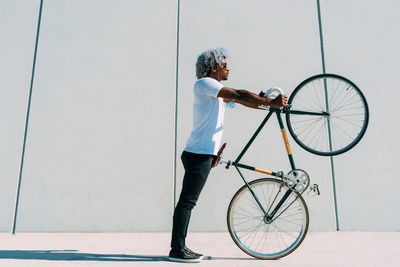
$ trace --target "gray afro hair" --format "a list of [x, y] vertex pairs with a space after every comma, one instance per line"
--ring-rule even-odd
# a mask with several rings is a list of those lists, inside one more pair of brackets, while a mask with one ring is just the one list
[[217, 68], [221, 63], [224, 59], [228, 58], [228, 53], [226, 49], [222, 48], [215, 48], [217, 49], [213, 49], [207, 50], [200, 54], [197, 59], [196, 66], [196, 75], [198, 79], [205, 77], [207, 77], [213, 68]]

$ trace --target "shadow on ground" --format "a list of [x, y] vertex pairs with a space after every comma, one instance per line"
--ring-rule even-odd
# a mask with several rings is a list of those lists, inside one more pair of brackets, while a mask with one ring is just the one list
[[[154, 261], [169, 261], [167, 256], [139, 255], [115, 254], [106, 254], [84, 253], [80, 252], [76, 250], [0, 250], [0, 259], [31, 260], [38, 260], [61, 261], [116, 261], [114, 262], [122, 261], [137, 261], [141, 262]], [[206, 256], [203, 260], [253, 260], [253, 258], [239, 258], [217, 257]]]
[[168, 261], [168, 257], [164, 256], [146, 256], [138, 255], [116, 254], [106, 254], [84, 253], [79, 252], [76, 250], [0, 250], [0, 259], [6, 259], [29, 260], [38, 260], [61, 261]]

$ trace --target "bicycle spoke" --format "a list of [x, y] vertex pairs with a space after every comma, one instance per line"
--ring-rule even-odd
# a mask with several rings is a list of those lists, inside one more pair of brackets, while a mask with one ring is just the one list
[[[257, 217], [251, 217], [253, 218], [248, 218], [245, 220], [239, 223], [235, 223], [234, 226], [236, 226], [236, 227], [243, 224], [247, 223], [254, 220], [255, 219], [257, 219]], [[239, 218], [235, 217], [235, 221]]]
[[[302, 141], [306, 140], [309, 135], [312, 134], [313, 131], [311, 130], [320, 122], [324, 120], [320, 119], [318, 120], [317, 120], [311, 124], [310, 124], [308, 128], [305, 129], [298, 134], [299, 137], [301, 138], [302, 133], [306, 131], [307, 131], [307, 134], [306, 135], [302, 137]], [[315, 133], [314, 135], [311, 139], [312, 141], [314, 136], [315, 138]]]
[[333, 114], [340, 111], [344, 111], [348, 109], [360, 108], [364, 109], [364, 107], [362, 106], [354, 107], [354, 103], [355, 104], [363, 103], [361, 99], [357, 99], [352, 102], [347, 103], [344, 105], [335, 107], [332, 111], [331, 109], [331, 114]]
[[340, 127], [336, 124], [333, 122], [332, 123], [336, 129], [337, 129], [341, 132], [351, 140], [353, 139], [353, 137], [347, 133], [347, 132], [342, 129], [342, 127]]
[[[324, 134], [324, 130], [327, 126], [327, 121], [325, 120], [321, 125], [315, 136], [316, 136], [318, 132], [318, 137], [315, 143], [314, 149], [316, 148], [319, 143], [319, 140], [324, 138], [322, 137]], [[321, 147], [322, 149], [322, 146]]]
[[349, 102], [348, 101], [350, 100], [345, 100], [349, 97], [350, 93], [348, 90], [341, 98], [338, 103], [334, 103], [333, 101], [332, 106], [346, 106], [346, 102], [345, 101]]
[[339, 120], [346, 123], [346, 124], [351, 125], [358, 129], [360, 129], [363, 127], [359, 125], [353, 122], [353, 121], [358, 122], [362, 121], [361, 122], [363, 121], [359, 120], [358, 120], [343, 118], [345, 116], [340, 116], [342, 117], [338, 117], [334, 119]]
[[272, 226], [275, 230], [275, 232], [278, 238], [276, 239], [279, 240], [281, 244], [284, 244], [278, 247], [288, 247], [291, 245], [288, 245], [286, 240], [282, 237], [284, 236], [281, 234], [286, 232], [284, 231], [283, 230], [278, 228], [275, 224], [272, 224]]
[[324, 104], [323, 104], [320, 102], [319, 102], [321, 99], [318, 94], [318, 91], [320, 91], [316, 89], [314, 83], [312, 83], [315, 95], [316, 95], [316, 98], [318, 102], [319, 106], [321, 109], [322, 110], [324, 110]]
[[329, 107], [330, 107], [334, 106], [335, 102], [339, 101], [338, 99], [344, 98], [343, 97], [343, 90], [339, 89], [338, 89], [340, 84], [343, 82], [339, 81], [338, 82], [338, 83], [335, 89], [331, 89], [335, 91], [334, 97], [331, 97], [329, 102]]
[[[334, 81], [333, 79], [329, 79], [331, 80], [331, 86], [328, 88], [333, 88], [335, 87], [335, 89], [333, 89], [329, 90], [334, 92], [333, 93], [330, 97], [329, 101], [328, 102], [330, 108], [332, 106], [332, 102], [338, 97], [338, 94], [340, 94], [340, 90], [337, 90], [338, 87], [340, 83], [339, 81], [337, 85], [336, 84], [336, 88], [334, 85]], [[331, 112], [331, 109], [330, 110]]]
[[238, 213], [236, 210], [235, 213], [240, 214], [246, 216], [245, 214], [247, 214], [251, 216], [255, 216], [247, 210], [243, 208], [239, 207], [236, 207], [239, 209], [243, 211], [245, 213]]
[[287, 235], [293, 238], [294, 239], [298, 238], [296, 237], [298, 236], [293, 235], [291, 232], [287, 231], [282, 228], [278, 226], [276, 225], [278, 224], [273, 224], [273, 228], [274, 226], [276, 230], [280, 235], [279, 235], [282, 239], [283, 234]]
[[[314, 101], [313, 101], [307, 100], [307, 95], [304, 99], [302, 96], [298, 96], [299, 100], [297, 104], [296, 102], [296, 109], [303, 110], [315, 111], [319, 111], [319, 112], [324, 110], [324, 108], [319, 106], [321, 105]], [[313, 105], [311, 104], [314, 104], [318, 107], [316, 107]]]

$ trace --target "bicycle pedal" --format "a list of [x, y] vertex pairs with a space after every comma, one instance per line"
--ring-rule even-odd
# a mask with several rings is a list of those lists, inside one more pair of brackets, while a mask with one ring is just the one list
[[230, 160], [228, 160], [225, 167], [226, 169], [230, 169], [229, 168], [232, 163]]
[[320, 195], [319, 187], [318, 184], [313, 184], [312, 187], [311, 185], [309, 189], [311, 190], [306, 194], [308, 195], [312, 192], [316, 194], [316, 195]]

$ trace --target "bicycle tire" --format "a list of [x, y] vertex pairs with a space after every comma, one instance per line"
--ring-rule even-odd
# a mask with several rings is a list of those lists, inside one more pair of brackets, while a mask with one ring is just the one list
[[[302, 242], [307, 234], [309, 222], [309, 215], [307, 206], [300, 193], [293, 190], [289, 197], [279, 210], [276, 216], [272, 222], [266, 222], [264, 214], [259, 207], [247, 186], [243, 185], [236, 193], [233, 197], [228, 207], [227, 218], [228, 229], [231, 237], [237, 246], [244, 252], [253, 257], [260, 259], [275, 259], [283, 257], [293, 252]], [[258, 197], [260, 202], [267, 212], [272, 210], [286, 191], [290, 190], [288, 186], [280, 180], [272, 178], [262, 178], [250, 182], [249, 186]]]
[[296, 143], [306, 150], [312, 153], [323, 156], [332, 156], [341, 154], [351, 149], [361, 140], [365, 133], [368, 125], [369, 117], [369, 113], [367, 101], [361, 91], [353, 82], [346, 78], [335, 74], [320, 74], [308, 78], [297, 86], [289, 98], [288, 103], [290, 108], [286, 113], [286, 120], [289, 131]]

